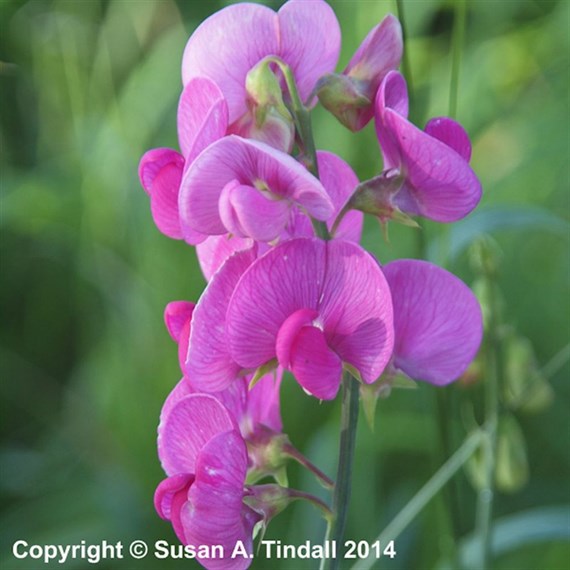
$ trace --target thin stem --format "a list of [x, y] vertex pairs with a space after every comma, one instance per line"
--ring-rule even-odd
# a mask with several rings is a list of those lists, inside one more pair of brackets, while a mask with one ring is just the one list
[[[342, 544], [347, 519], [351, 490], [351, 480], [357, 427], [359, 411], [359, 383], [346, 371], [343, 376], [342, 387], [341, 430], [340, 434], [339, 459], [336, 483], [333, 498], [333, 510], [335, 517], [328, 528], [325, 540], [331, 539], [338, 544]], [[328, 568], [328, 570], [337, 570], [340, 566], [340, 558], [323, 561], [320, 568]]]
[[[477, 430], [468, 436], [457, 450], [441, 467], [431, 478], [401, 510], [398, 514], [379, 535], [376, 540], [382, 545], [392, 540], [396, 540], [400, 535], [417, 516], [430, 501], [445, 485], [465, 463], [480, 445], [485, 433], [481, 430]], [[361, 560], [353, 566], [351, 570], [369, 570], [377, 560], [371, 556]]]
[[483, 458], [485, 469], [485, 477], [484, 484], [478, 494], [477, 513], [476, 523], [480, 542], [480, 558], [479, 562], [481, 570], [490, 570], [492, 566], [491, 551], [492, 522], [495, 487], [496, 454], [497, 442], [497, 431], [499, 415], [499, 385], [501, 365], [501, 345], [498, 301], [494, 276], [487, 275], [491, 286], [489, 321], [489, 327], [486, 350], [485, 413], [485, 437], [483, 441]]
[[319, 481], [326, 489], [330, 490], [334, 488], [334, 482], [325, 474], [313, 464], [291, 444], [285, 444], [283, 447], [283, 452], [288, 456], [293, 459], [313, 473]]
[[468, 0], [455, 0], [455, 14], [452, 41], [452, 64], [449, 101], [449, 116], [455, 118], [457, 114], [457, 107], [461, 58], [465, 35], [467, 10], [467, 4]]
[[317, 497], [313, 495], [294, 489], [289, 489], [289, 497], [293, 500], [304, 500], [310, 503], [320, 510], [328, 523], [334, 518], [334, 514], [326, 503]]

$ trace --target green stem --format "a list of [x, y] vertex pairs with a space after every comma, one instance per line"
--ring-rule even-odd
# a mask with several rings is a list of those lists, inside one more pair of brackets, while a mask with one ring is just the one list
[[283, 452], [289, 457], [293, 459], [313, 473], [318, 480], [326, 489], [331, 490], [334, 488], [334, 482], [312, 463], [291, 444], [285, 444], [283, 447]]
[[[279, 58], [275, 57], [267, 58], [277, 65], [282, 73], [285, 80], [291, 101], [291, 110], [295, 124], [296, 129], [302, 151], [304, 155], [307, 168], [315, 177], [319, 178], [318, 165], [310, 112], [305, 106], [299, 95], [294, 76], [290, 67]], [[327, 240], [331, 239], [326, 223], [312, 218], [313, 226], [318, 237]]]
[[[343, 376], [342, 389], [341, 427], [339, 453], [339, 460], [336, 481], [333, 498], [333, 510], [335, 516], [328, 528], [325, 540], [331, 539], [338, 544], [342, 544], [347, 519], [351, 488], [351, 480], [357, 427], [359, 411], [359, 383], [346, 371]], [[325, 560], [321, 563], [321, 569], [336, 570], [340, 567], [341, 558]]]
[[457, 114], [457, 107], [461, 58], [465, 35], [467, 11], [467, 0], [456, 0], [455, 5], [455, 14], [452, 41], [452, 65], [450, 86], [449, 107], [449, 116], [454, 119]]
[[[441, 467], [403, 508], [398, 514], [379, 535], [376, 540], [383, 546], [392, 540], [396, 540], [400, 535], [430, 501], [445, 485], [465, 463], [480, 445], [485, 433], [481, 430], [476, 430], [467, 437], [459, 448]], [[351, 570], [369, 570], [377, 560], [371, 556], [361, 560], [353, 566]]]

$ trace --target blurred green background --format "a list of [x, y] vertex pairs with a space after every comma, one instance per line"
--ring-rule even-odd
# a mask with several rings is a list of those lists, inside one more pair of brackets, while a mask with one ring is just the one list
[[[17, 538], [44, 545], [166, 539], [177, 543], [170, 526], [155, 515], [151, 497], [162, 476], [154, 446], [161, 403], [179, 377], [176, 349], [164, 329], [161, 312], [169, 300], [198, 298], [204, 286], [192, 248], [162, 236], [151, 221], [148, 200], [137, 179], [137, 162], [146, 148], [176, 145], [176, 106], [181, 86], [180, 63], [185, 41], [201, 20], [225, 4], [217, 1], [131, 0], [39, 1], [3, 0], [0, 5], [1, 221], [1, 509], [0, 565], [4, 568], [41, 568], [41, 563], [13, 559], [10, 546]], [[479, 276], [468, 258], [472, 241], [489, 233], [499, 257], [505, 338], [503, 374], [523, 387], [518, 404], [503, 402], [506, 431], [501, 484], [495, 503], [496, 569], [565, 569], [570, 567], [569, 340], [569, 178], [568, 93], [569, 15], [568, 2], [522, 1], [470, 2], [460, 72], [458, 115], [474, 141], [473, 165], [484, 185], [481, 209], [451, 230], [429, 223], [423, 232], [428, 255], [472, 284]], [[483, 375], [474, 369], [469, 380], [449, 386], [439, 398], [431, 385], [396, 392], [378, 404], [375, 432], [360, 422], [348, 538], [372, 540], [439, 466], [446, 453], [438, 433], [443, 428], [448, 453], [457, 447], [476, 418], [480, 422]], [[414, 116], [422, 126], [429, 117], [448, 114], [454, 3], [427, 0], [404, 2], [414, 94]], [[284, 382], [282, 408], [286, 429], [295, 445], [332, 475], [335, 471], [339, 402], [318, 404], [290, 380]], [[397, 557], [380, 563], [381, 568], [452, 568], [453, 538], [444, 494], [439, 494], [396, 542]], [[382, 165], [372, 125], [352, 136], [319, 107], [314, 118], [317, 146], [335, 151], [351, 163], [362, 180], [378, 173]], [[396, 6], [389, 1], [332, 1], [343, 31], [341, 70], [368, 30]], [[272, 523], [266, 536], [294, 544], [321, 540], [325, 527], [310, 508], [296, 503]], [[466, 567], [471, 567], [476, 494], [466, 471], [459, 472], [451, 489], [458, 506], [459, 547]], [[391, 226], [389, 245], [383, 242], [377, 223], [367, 221], [363, 243], [382, 260], [418, 256], [417, 233], [409, 228]], [[99, 568], [157, 568], [153, 557], [138, 562], [129, 558], [99, 563]], [[313, 568], [315, 563], [258, 559], [253, 568]], [[300, 469], [290, 467], [292, 486], [320, 492]], [[194, 561], [160, 561], [160, 568], [196, 567]], [[65, 567], [88, 567], [87, 562], [73, 561]]]

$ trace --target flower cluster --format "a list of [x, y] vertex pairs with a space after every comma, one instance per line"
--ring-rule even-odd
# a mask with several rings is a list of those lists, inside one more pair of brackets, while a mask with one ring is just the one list
[[[482, 188], [469, 165], [471, 142], [461, 126], [449, 118], [431, 119], [423, 132], [407, 120], [408, 102], [405, 79], [396, 71], [402, 54], [402, 35], [397, 19], [389, 15], [370, 32], [342, 73], [334, 73], [340, 50], [340, 29], [332, 9], [323, 1], [290, 0], [277, 12], [257, 4], [234, 4], [205, 20], [188, 40], [182, 63], [183, 88], [178, 109], [179, 151], [164, 148], [149, 150], [141, 159], [139, 173], [142, 186], [149, 195], [153, 219], [162, 234], [195, 245], [207, 286], [196, 305], [185, 301], [170, 302], [165, 311], [166, 328], [177, 343], [183, 378], [164, 403], [159, 426], [158, 451], [167, 478], [158, 487], [154, 500], [159, 515], [170, 520], [179, 539], [189, 545], [225, 544], [228, 555], [239, 540], [250, 554], [254, 532], [294, 499], [309, 499], [329, 517], [332, 513], [317, 499], [286, 487], [285, 460], [292, 457], [314, 472], [326, 487], [333, 483], [294, 448], [282, 431], [278, 393], [283, 371], [288, 371], [308, 394], [325, 401], [336, 397], [344, 372], [352, 375], [364, 386], [384, 386], [397, 374], [438, 385], [450, 384], [464, 372], [479, 348], [482, 332], [480, 307], [468, 287], [447, 271], [425, 261], [399, 260], [383, 266], [359, 244], [364, 212], [377, 216], [384, 223], [391, 220], [409, 223], [414, 215], [448, 223], [466, 216], [478, 203]], [[350, 130], [361, 130], [373, 117], [385, 168], [373, 179], [361, 182], [345, 160], [329, 152], [315, 150], [307, 136], [307, 118], [317, 99]], [[201, 560], [206, 568], [247, 568], [250, 558]], [[269, 475], [275, 484], [255, 484]]]

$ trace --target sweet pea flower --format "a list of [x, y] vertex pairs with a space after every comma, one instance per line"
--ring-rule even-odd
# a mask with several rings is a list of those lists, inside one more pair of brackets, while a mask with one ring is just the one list
[[379, 377], [390, 358], [393, 346], [393, 320], [390, 293], [387, 283], [377, 262], [357, 244], [340, 240], [326, 242], [316, 238], [297, 238], [283, 243], [273, 248], [246, 269], [236, 286], [227, 309], [224, 348], [228, 343], [234, 365], [253, 370], [275, 361], [291, 372], [306, 391], [321, 399], [334, 399], [339, 387], [344, 365], [366, 383], [372, 383]]
[[471, 153], [471, 145], [467, 134], [457, 122], [446, 117], [433, 119], [426, 125], [425, 131], [420, 130], [407, 120], [408, 108], [408, 99], [406, 83], [402, 75], [396, 71], [390, 71], [381, 85], [376, 98], [376, 130], [384, 159], [384, 174], [364, 184], [361, 196], [355, 195], [353, 201], [363, 209], [386, 219], [393, 217], [393, 212], [425, 217], [440, 222], [454, 222], [464, 217], [476, 207], [481, 197], [481, 185], [469, 164]]
[[461, 376], [475, 357], [481, 342], [483, 331], [481, 309], [476, 297], [462, 281], [442, 268], [428, 262], [416, 260], [398, 260], [389, 263], [382, 268], [391, 290], [394, 315], [395, 342], [392, 363], [395, 370], [401, 371], [414, 380], [422, 380], [440, 386], [448, 384]]
[[156, 511], [164, 519], [171, 521], [176, 534], [182, 543], [193, 547], [221, 545], [224, 552], [224, 558], [197, 559], [208, 570], [220, 570], [228, 568], [241, 570], [247, 568], [252, 561], [248, 558], [230, 558], [237, 541], [241, 541], [249, 554], [253, 552], [253, 530], [256, 524], [262, 520], [262, 516], [243, 502], [247, 492], [244, 488], [248, 466], [247, 448], [232, 417], [224, 406], [213, 396], [202, 394], [192, 394], [182, 398], [171, 408], [159, 430], [158, 446], [159, 458], [168, 478], [161, 482], [156, 490], [154, 499]]
[[231, 135], [212, 144], [198, 156], [188, 170], [182, 181], [179, 198], [179, 210], [183, 231], [212, 235], [222, 235], [228, 232], [239, 237], [251, 237], [257, 241], [268, 242], [278, 238], [290, 219], [292, 207], [301, 208], [316, 219], [325, 221], [331, 217], [334, 211], [334, 206], [323, 185], [298, 162], [290, 156], [263, 143]]
[[[278, 369], [273, 373], [269, 373], [260, 378], [250, 390], [251, 375], [235, 379], [225, 390], [216, 391], [212, 393], [226, 408], [232, 415], [240, 429], [242, 435], [245, 439], [252, 437], [263, 426], [278, 434], [282, 431], [279, 392], [282, 374], [282, 370]], [[166, 327], [173, 340], [179, 344], [179, 361], [184, 373], [186, 357], [188, 350], [192, 316], [196, 305], [186, 301], [174, 301], [169, 303], [165, 309], [164, 316]], [[172, 407], [181, 399], [190, 394], [203, 393], [198, 383], [194, 382], [191, 376], [185, 376], [175, 387], [168, 396], [163, 407], [161, 415], [161, 425]]]
[[401, 61], [403, 49], [402, 31], [400, 23], [392, 14], [388, 14], [382, 21], [370, 31], [341, 74], [328, 73], [318, 81], [317, 92], [320, 102], [344, 125], [352, 131], [358, 131], [367, 125], [374, 115], [374, 103], [379, 85], [390, 70], [397, 69]]
[[[178, 206], [178, 196], [183, 173], [203, 149], [226, 134], [228, 123], [228, 109], [224, 98], [216, 84], [207, 78], [198, 77], [187, 83], [180, 97], [178, 108], [178, 130], [179, 144], [182, 154], [172, 149], [164, 148], [153, 149], [144, 153], [139, 165], [139, 178], [144, 189], [150, 197], [152, 215], [156, 225], [163, 234], [174, 239], [181, 239], [185, 238], [180, 225]], [[188, 230], [186, 236], [191, 243], [196, 243], [207, 237]]]
[[[317, 151], [317, 157], [320, 180], [334, 206], [333, 214], [327, 221], [327, 227], [331, 230], [335, 219], [350, 198], [359, 181], [356, 175], [348, 164], [338, 156], [328, 151]], [[198, 260], [205, 278], [208, 282], [213, 275], [232, 254], [238, 251], [255, 247], [259, 257], [270, 248], [266, 244], [260, 243], [256, 244], [251, 238], [241, 238], [226, 234], [219, 236], [211, 236], [196, 246]], [[315, 235], [313, 226], [309, 218], [298, 209], [292, 208], [288, 222], [280, 234], [279, 241], [297, 237], [311, 237]], [[363, 213], [356, 210], [351, 210], [343, 218], [335, 232], [335, 237], [358, 243], [361, 238], [363, 223]]]
[[[241, 129], [252, 125], [258, 112], [259, 94], [256, 89], [249, 88], [248, 81], [258, 69], [258, 64], [269, 57], [279, 58], [291, 68], [302, 100], [308, 100], [320, 76], [328, 72], [334, 71], [340, 51], [340, 29], [337, 19], [329, 5], [321, 0], [306, 1], [300, 0], [291, 0], [283, 5], [277, 13], [267, 7], [251, 3], [240, 3], [229, 6], [212, 15], [199, 26], [189, 39], [184, 52], [182, 67], [184, 85], [196, 76], [209, 77], [220, 87], [228, 103], [230, 128], [231, 132], [250, 137]], [[278, 114], [271, 112], [269, 129], [283, 130], [270, 121], [279, 120]], [[279, 146], [284, 151], [289, 149]], [[277, 140], [283, 136], [278, 134]]]

